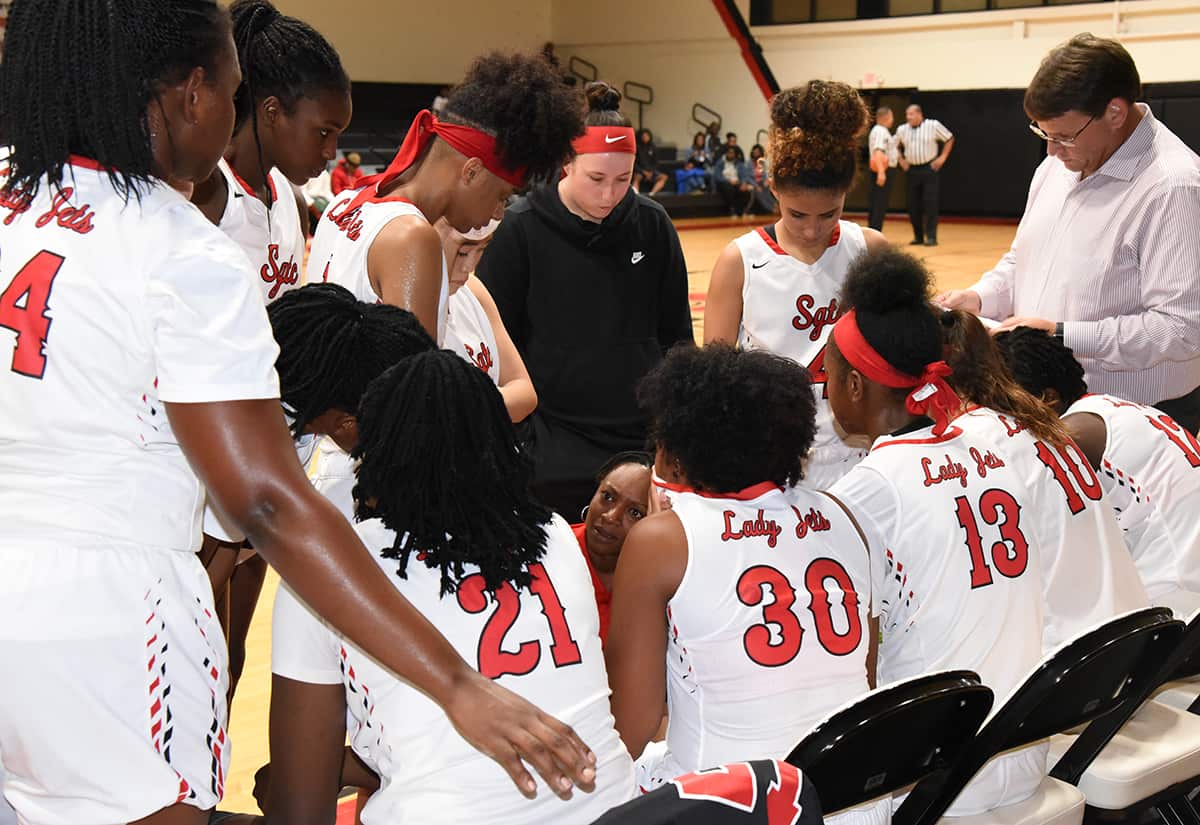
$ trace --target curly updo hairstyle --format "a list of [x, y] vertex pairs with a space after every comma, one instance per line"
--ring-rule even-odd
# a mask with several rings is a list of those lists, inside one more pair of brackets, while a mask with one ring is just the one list
[[480, 129], [494, 136], [500, 161], [509, 169], [527, 168], [530, 180], [557, 174], [562, 163], [572, 156], [572, 141], [583, 133], [583, 117], [576, 92], [562, 83], [561, 78], [541, 55], [492, 53], [476, 58], [464, 79], [452, 92], [441, 117], [445, 121]]
[[620, 111], [620, 104], [623, 96], [616, 88], [603, 81], [591, 81], [584, 87], [587, 109], [585, 120], [586, 126], [611, 126], [628, 127], [632, 125], [630, 119]]
[[813, 80], [804, 86], [784, 90], [775, 95], [770, 104], [771, 120], [769, 147], [773, 182], [778, 189], [797, 188], [847, 192], [855, 181], [860, 138], [870, 122], [870, 115], [857, 91], [843, 82]]

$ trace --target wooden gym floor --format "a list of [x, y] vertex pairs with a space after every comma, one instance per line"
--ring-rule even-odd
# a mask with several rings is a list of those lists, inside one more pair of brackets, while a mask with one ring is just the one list
[[[246, 664], [233, 707], [230, 730], [234, 750], [222, 810], [253, 812], [258, 811], [252, 795], [254, 772], [269, 759], [267, 726], [270, 690], [270, 630], [272, 606], [279, 578], [270, 571], [247, 641]], [[1015, 223], [943, 222], [939, 227], [939, 247], [907, 247], [912, 234], [907, 219], [898, 216], [887, 221], [883, 230], [891, 241], [923, 258], [934, 274], [940, 289], [968, 287], [1006, 252], [1016, 231]], [[701, 339], [704, 304], [712, 264], [727, 243], [739, 235], [769, 221], [765, 218], [747, 219], [685, 219], [676, 223], [689, 271], [690, 294], [697, 341]]]

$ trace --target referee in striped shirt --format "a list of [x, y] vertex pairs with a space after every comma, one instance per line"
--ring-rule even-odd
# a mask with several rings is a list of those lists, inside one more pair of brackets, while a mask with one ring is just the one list
[[921, 106], [913, 103], [906, 108], [906, 122], [897, 129], [894, 139], [901, 153], [900, 166], [907, 171], [907, 204], [914, 235], [912, 245], [937, 246], [937, 234], [939, 183], [939, 172], [951, 152], [954, 142], [953, 134], [937, 120], [924, 118]]

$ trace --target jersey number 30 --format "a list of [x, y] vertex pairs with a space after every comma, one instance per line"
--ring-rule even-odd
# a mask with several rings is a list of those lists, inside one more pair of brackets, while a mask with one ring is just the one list
[[42, 250], [18, 271], [11, 282], [0, 294], [0, 327], [8, 328], [17, 334], [11, 366], [13, 372], [39, 379], [43, 378], [47, 361], [44, 350], [51, 324], [47, 311], [53, 283], [64, 262], [64, 257]]
[[[506, 675], [521, 676], [532, 672], [541, 661], [542, 643], [534, 639], [520, 643], [515, 651], [503, 650], [505, 638], [521, 613], [521, 596], [511, 583], [505, 582], [489, 599], [484, 577], [474, 573], [461, 582], [457, 590], [457, 600], [461, 608], [472, 614], [482, 613], [492, 600], [497, 607], [484, 626], [479, 640], [477, 670], [487, 678], [496, 679]], [[572, 637], [560, 599], [542, 564], [536, 563], [528, 566], [532, 579], [529, 589], [542, 605], [542, 612], [550, 628], [552, 641], [550, 652], [556, 668], [580, 663], [582, 659], [579, 646]]]
[[[788, 664], [800, 651], [805, 632], [793, 608], [796, 601], [796, 591], [786, 576], [780, 571], [768, 565], [757, 565], [746, 570], [737, 581], [737, 596], [743, 604], [753, 607], [764, 603], [764, 586], [771, 591], [773, 601], [762, 606], [763, 623], [752, 625], [743, 635], [743, 646], [750, 659], [757, 664], [766, 667], [777, 667]], [[813, 618], [818, 641], [828, 653], [839, 656], [846, 655], [857, 649], [862, 638], [862, 625], [858, 610], [858, 596], [847, 572], [838, 562], [828, 558], [817, 558], [809, 565], [805, 573], [805, 586], [810, 596], [809, 609]], [[842, 604], [846, 614], [846, 631], [839, 633], [832, 620], [832, 603], [826, 585], [831, 579], [842, 593]]]

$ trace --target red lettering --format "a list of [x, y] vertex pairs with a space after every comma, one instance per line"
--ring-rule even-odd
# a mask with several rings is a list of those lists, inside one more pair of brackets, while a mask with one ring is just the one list
[[350, 240], [356, 241], [360, 236], [363, 225], [361, 217], [361, 206], [351, 210], [346, 210], [351, 201], [347, 200], [342, 204], [328, 210], [326, 214], [327, 219], [334, 223], [338, 230], [344, 232]]
[[267, 263], [260, 268], [260, 275], [264, 283], [273, 284], [268, 294], [268, 300], [275, 299], [284, 285], [292, 286], [298, 283], [300, 278], [299, 267], [292, 257], [281, 265], [278, 263], [280, 255], [279, 244], [273, 243], [268, 246], [268, 254]]
[[947, 453], [945, 462], [937, 468], [939, 473], [935, 476], [931, 474], [930, 469], [934, 461], [926, 456], [921, 459], [921, 464], [924, 476], [923, 486], [930, 487], [948, 481], [957, 480], [964, 489], [967, 485], [968, 474], [966, 469], [961, 463], [953, 461]]
[[778, 538], [782, 531], [774, 519], [764, 519], [764, 511], [759, 508], [757, 517], [753, 520], [743, 521], [740, 530], [734, 531], [733, 524], [734, 511], [724, 510], [725, 529], [721, 536], [721, 541], [727, 541], [766, 536], [768, 547], [772, 548], [776, 547]]
[[54, 194], [50, 208], [36, 220], [35, 227], [41, 228], [47, 225], [52, 221], [56, 222], [58, 226], [80, 234], [86, 234], [91, 232], [93, 228], [92, 219], [94, 215], [89, 204], [85, 204], [77, 207], [69, 205], [69, 201], [74, 192], [73, 187], [65, 187]]
[[464, 344], [464, 348], [468, 356], [468, 359], [484, 372], [489, 372], [494, 365], [493, 357], [485, 342], [480, 342], [478, 354], [470, 344]]
[[794, 533], [799, 540], [805, 538], [810, 531], [814, 532], [827, 531], [831, 529], [830, 523], [820, 510], [811, 507], [807, 514], [802, 514], [796, 506], [791, 507], [797, 518], [798, 522]]
[[827, 306], [817, 307], [814, 311], [815, 298], [808, 294], [801, 294], [796, 301], [797, 315], [792, 318], [792, 326], [798, 331], [811, 330], [809, 337], [811, 341], [815, 342], [821, 339], [824, 328], [835, 323], [841, 315], [837, 299], [832, 298]]

